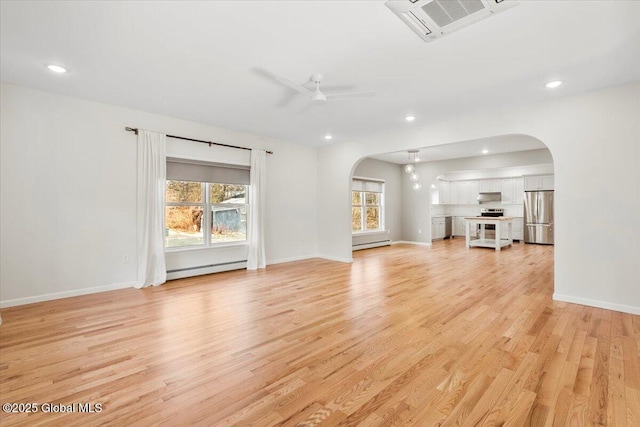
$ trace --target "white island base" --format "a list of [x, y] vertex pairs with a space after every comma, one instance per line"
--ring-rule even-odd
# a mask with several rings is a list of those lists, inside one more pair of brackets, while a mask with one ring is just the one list
[[[513, 236], [512, 227], [513, 217], [465, 217], [466, 223], [466, 247], [486, 247], [493, 248], [498, 252], [502, 248], [513, 244]], [[485, 226], [488, 224], [495, 225], [495, 239], [490, 239], [485, 237]], [[476, 227], [480, 224], [480, 238], [476, 239], [471, 239], [471, 233], [475, 234]]]

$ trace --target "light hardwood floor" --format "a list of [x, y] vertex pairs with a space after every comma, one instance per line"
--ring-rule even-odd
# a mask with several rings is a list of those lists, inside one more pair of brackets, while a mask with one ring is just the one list
[[402, 245], [355, 252], [353, 265], [316, 259], [271, 266], [260, 272], [237, 271], [170, 282], [164, 286], [142, 290], [127, 289], [2, 310], [4, 323], [0, 328], [0, 403], [102, 403], [101, 413], [70, 413], [1, 414], [0, 425], [184, 425], [327, 426], [350, 425], [455, 425], [510, 426], [583, 425], [640, 426], [640, 316], [552, 301], [553, 283], [553, 247], [517, 244], [498, 253], [489, 249], [466, 249], [462, 240], [436, 242], [432, 248]]

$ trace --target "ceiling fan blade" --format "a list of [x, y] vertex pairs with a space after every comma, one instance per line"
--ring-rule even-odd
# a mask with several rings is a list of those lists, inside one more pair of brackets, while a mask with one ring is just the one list
[[[357, 89], [357, 85], [336, 85], [326, 84], [322, 83], [322, 91], [324, 92], [328, 91], [329, 92], [335, 92], [340, 93]], [[303, 82], [302, 86], [312, 91], [315, 91], [315, 85], [313, 81], [308, 81], [304, 83]]]
[[375, 92], [358, 92], [356, 93], [347, 93], [331, 94], [327, 94], [326, 97], [328, 100], [343, 99], [353, 98], [370, 97], [375, 96]]
[[303, 86], [296, 83], [286, 78], [273, 73], [265, 69], [261, 68], [257, 68], [253, 70], [259, 74], [268, 77], [273, 80], [290, 88], [298, 92], [308, 96], [312, 96], [313, 92], [312, 92]]
[[280, 76], [274, 76], [275, 80], [282, 84], [287, 86], [294, 90], [295, 90], [305, 95], [310, 96], [314, 93], [310, 91], [304, 87], [290, 80]]
[[278, 103], [276, 105], [277, 107], [282, 108], [286, 107], [293, 102], [294, 98], [297, 98], [297, 94], [294, 92], [290, 91], [286, 91], [286, 92], [282, 97]]
[[309, 102], [303, 107], [296, 112], [296, 115], [302, 114], [316, 107], [320, 107], [326, 105], [326, 103], [324, 102], [316, 102], [310, 101], [312, 102]]

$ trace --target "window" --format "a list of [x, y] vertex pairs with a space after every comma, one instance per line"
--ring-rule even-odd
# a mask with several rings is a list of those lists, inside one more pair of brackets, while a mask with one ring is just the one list
[[[246, 197], [248, 186], [242, 185], [168, 180], [166, 184], [165, 247], [170, 248], [190, 246], [206, 246], [231, 242], [246, 241], [247, 209]], [[203, 226], [210, 223], [209, 227]]]
[[[207, 247], [230, 242], [243, 242], [247, 240], [248, 187], [249, 170], [211, 164], [193, 163], [177, 160], [168, 160], [167, 168], [165, 222], [165, 248], [198, 247]], [[226, 182], [216, 182], [216, 180], [230, 180]]]
[[354, 178], [352, 188], [352, 232], [379, 231], [384, 230], [383, 214], [384, 182], [371, 180], [363, 178]]

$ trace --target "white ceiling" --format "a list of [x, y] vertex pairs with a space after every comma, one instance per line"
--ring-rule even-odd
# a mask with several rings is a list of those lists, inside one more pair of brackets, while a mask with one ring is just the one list
[[[505, 135], [490, 138], [473, 140], [428, 147], [418, 150], [419, 162], [436, 161], [485, 155], [482, 150], [488, 150], [487, 155], [492, 155], [505, 153], [541, 149], [547, 149], [546, 145], [531, 136], [523, 135]], [[409, 155], [407, 150], [371, 156], [372, 158], [389, 162], [400, 164], [406, 164], [409, 160]]]
[[[333, 143], [362, 139], [380, 132], [412, 126], [465, 110], [486, 109], [530, 102], [640, 80], [640, 1], [521, 1], [518, 6], [431, 43], [424, 43], [384, 5], [384, 1], [258, 1], [173, 2], [157, 1], [129, 2], [1, 1], [1, 81], [310, 145], [325, 145], [324, 134], [334, 134]], [[312, 73], [324, 73], [326, 85], [351, 86], [354, 91], [376, 91], [376, 97], [337, 101], [299, 113], [305, 98], [265, 78], [257, 69], [266, 69], [302, 84]], [[70, 73], [56, 76], [44, 67], [50, 63], [64, 65]], [[554, 92], [545, 88], [543, 84], [557, 78], [566, 83]], [[403, 117], [410, 112], [418, 117], [412, 124], [405, 123]]]

